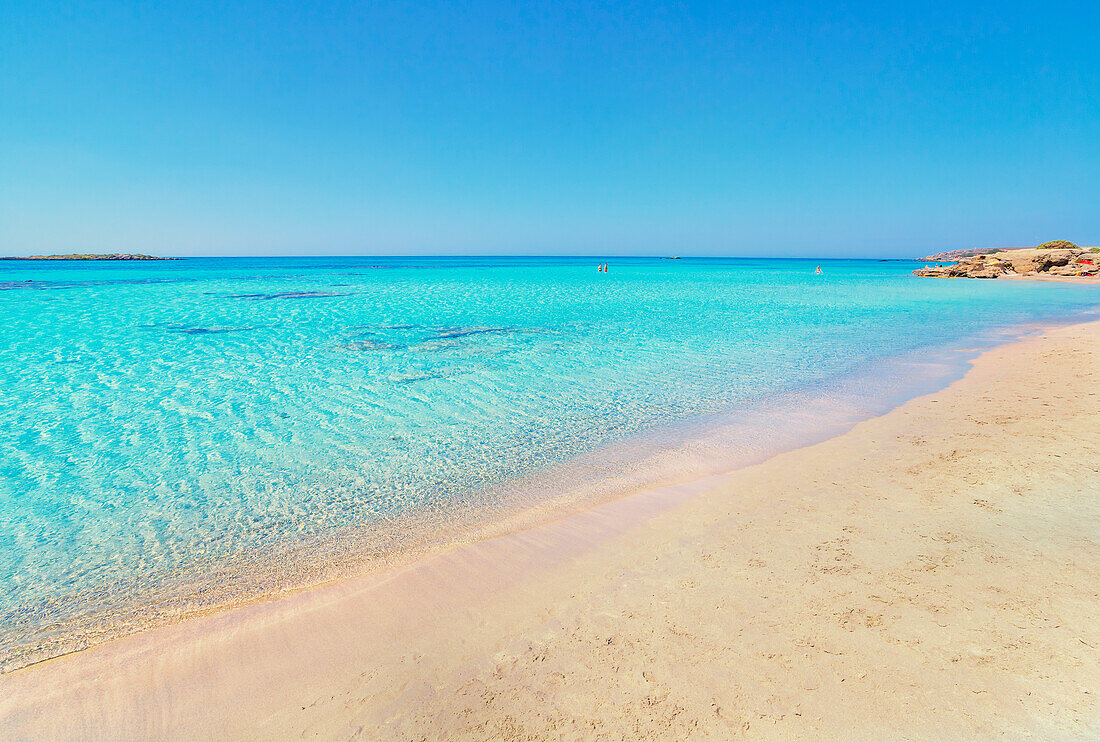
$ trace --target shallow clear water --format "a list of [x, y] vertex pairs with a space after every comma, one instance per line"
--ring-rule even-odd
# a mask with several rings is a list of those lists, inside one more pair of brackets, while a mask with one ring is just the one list
[[78, 614], [94, 614], [114, 599], [141, 600], [157, 585], [198, 565], [214, 565], [277, 545], [299, 544], [414, 516], [446, 520], [449, 507], [477, 508], [478, 496], [545, 468], [677, 423], [752, 409], [807, 385], [822, 391], [872, 362], [989, 338], [997, 328], [1070, 316], [1096, 306], [1100, 292], [1088, 287], [1053, 284], [912, 279], [906, 262], [826, 261], [818, 277], [808, 261], [616, 259], [602, 275], [592, 259], [311, 258], [307, 259], [199, 259], [154, 263], [0, 263], [0, 659]]

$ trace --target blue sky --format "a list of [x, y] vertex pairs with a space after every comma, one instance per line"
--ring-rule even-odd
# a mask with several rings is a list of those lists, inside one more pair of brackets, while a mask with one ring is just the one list
[[1049, 3], [618, 3], [82, 2], [7, 0], [0, 4], [0, 253], [137, 251], [173, 255], [494, 253], [869, 256], [908, 256], [936, 249], [1031, 244], [1054, 237], [1100, 245], [1100, 5]]

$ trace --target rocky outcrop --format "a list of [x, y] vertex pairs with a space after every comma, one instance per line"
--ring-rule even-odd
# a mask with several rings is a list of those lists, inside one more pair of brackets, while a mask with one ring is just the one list
[[1074, 265], [1076, 260], [1080, 258], [1085, 258], [1084, 251], [1069, 249], [1038, 249], [1033, 251], [1029, 250], [1018, 251], [1025, 254], [1015, 255], [1008, 254], [1016, 273], [1023, 274], [1033, 272], [1037, 273], [1050, 272], [1054, 269]]
[[930, 265], [913, 272], [918, 276], [952, 278], [996, 278], [1015, 275], [1024, 276], [1030, 275], [1075, 276], [1094, 277], [1100, 275], [1100, 251], [1096, 248], [1074, 248], [1069, 249], [1063, 248], [1042, 248], [1003, 250], [962, 259], [950, 265]]
[[149, 261], [176, 260], [176, 258], [167, 258], [141, 254], [67, 254], [63, 255], [40, 255], [25, 257], [0, 257], [0, 260], [49, 260], [72, 261]]
[[984, 254], [948, 265], [927, 266], [914, 272], [914, 275], [923, 276], [951, 278], [994, 278], [1014, 272], [1010, 263], [997, 259], [989, 259]]

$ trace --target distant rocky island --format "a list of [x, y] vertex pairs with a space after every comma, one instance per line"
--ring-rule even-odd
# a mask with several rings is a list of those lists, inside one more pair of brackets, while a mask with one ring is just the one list
[[1041, 244], [1034, 248], [986, 248], [950, 251], [925, 257], [923, 261], [943, 261], [951, 264], [926, 266], [913, 272], [915, 276], [949, 278], [981, 278], [990, 279], [1019, 276], [1082, 277], [1100, 277], [1100, 247], [1080, 247], [1069, 241], [1059, 240]]
[[62, 255], [38, 255], [23, 257], [0, 257], [0, 260], [48, 260], [71, 261], [150, 261], [177, 260], [178, 258], [159, 257], [143, 254], [66, 254]]

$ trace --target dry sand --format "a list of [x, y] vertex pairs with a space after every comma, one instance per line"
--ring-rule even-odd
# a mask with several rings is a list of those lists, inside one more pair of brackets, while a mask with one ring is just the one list
[[677, 739], [1053, 739], [1100, 738], [1100, 322], [1064, 328], [985, 353], [963, 380], [832, 439], [696, 485], [651, 491], [523, 532], [457, 549], [389, 574], [356, 578], [283, 600], [150, 631], [0, 676], [0, 738], [38, 738]]

